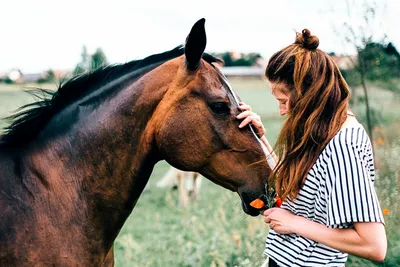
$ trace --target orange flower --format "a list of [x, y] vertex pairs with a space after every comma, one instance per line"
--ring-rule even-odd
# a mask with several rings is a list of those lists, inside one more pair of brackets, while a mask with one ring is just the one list
[[377, 141], [379, 145], [383, 145], [385, 143], [383, 138], [379, 137]]
[[259, 209], [263, 208], [265, 204], [264, 203], [261, 199], [257, 199], [253, 200], [250, 204], [250, 206], [252, 206], [254, 208]]
[[383, 214], [385, 215], [389, 215], [390, 214], [390, 210], [388, 208], [384, 208], [386, 209], [383, 209]]
[[282, 204], [282, 199], [278, 196], [276, 196], [275, 199], [275, 205], [273, 206], [277, 207], [280, 207]]

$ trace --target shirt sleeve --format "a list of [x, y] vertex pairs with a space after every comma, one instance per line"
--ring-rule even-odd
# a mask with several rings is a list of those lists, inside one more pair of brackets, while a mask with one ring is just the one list
[[328, 198], [327, 205], [327, 226], [333, 228], [346, 228], [351, 227], [354, 222], [379, 222], [384, 223], [381, 209], [374, 187], [374, 170], [372, 149], [367, 149], [367, 146], [358, 144], [344, 137], [336, 139], [332, 146], [332, 153], [330, 159], [328, 160], [326, 173], [328, 177], [327, 182], [327, 194]]

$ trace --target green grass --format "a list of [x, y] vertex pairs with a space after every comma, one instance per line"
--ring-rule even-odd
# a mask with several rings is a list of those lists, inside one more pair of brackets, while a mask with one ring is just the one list
[[204, 179], [200, 193], [200, 199], [184, 209], [177, 209], [177, 191], [156, 187], [155, 184], [169, 167], [164, 161], [157, 165], [148, 185], [138, 202], [136, 207], [123, 228], [115, 244], [116, 266], [210, 266], [214, 263], [220, 266], [228, 265], [232, 266], [249, 262], [248, 266], [261, 265], [263, 245], [267, 229], [259, 218], [250, 218], [242, 212], [238, 195], [213, 184]]
[[[268, 229], [261, 217], [254, 218], [245, 215], [242, 211], [239, 198], [236, 193], [230, 192], [204, 179], [200, 192], [200, 199], [184, 209], [177, 209], [178, 194], [176, 190], [158, 188], [154, 185], [165, 173], [170, 166], [165, 162], [161, 162], [156, 165], [148, 184], [131, 215], [126, 222], [115, 243], [116, 266], [260, 266], [264, 259], [262, 254]], [[400, 198], [399, 194], [400, 178], [400, 165], [398, 161], [400, 154], [400, 113], [396, 108], [400, 101], [395, 95], [374, 88], [370, 94], [372, 105], [379, 111], [380, 121], [374, 132], [374, 137], [377, 171], [376, 187], [381, 201], [381, 207], [390, 209], [390, 214], [385, 217], [389, 244], [387, 257], [384, 263], [377, 264], [351, 256], [346, 266], [400, 266], [400, 234], [398, 230], [400, 223]], [[238, 93], [243, 101], [251, 105], [254, 111], [262, 116], [267, 132], [267, 138], [274, 144], [283, 120], [278, 115], [278, 107], [276, 101], [271, 94], [267, 82], [260, 80], [231, 79], [232, 86]], [[33, 100], [30, 96], [16, 89], [0, 85], [0, 117], [8, 115], [19, 106]], [[360, 119], [364, 118], [363, 109], [360, 104], [352, 108]], [[0, 127], [6, 126], [5, 121], [0, 121]]]

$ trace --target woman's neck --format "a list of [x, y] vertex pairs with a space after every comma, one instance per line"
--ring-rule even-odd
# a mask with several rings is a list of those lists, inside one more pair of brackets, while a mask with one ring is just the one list
[[356, 118], [353, 112], [349, 111], [347, 111], [347, 118], [346, 120], [341, 127], [341, 129], [345, 128], [354, 127], [352, 126], [357, 126], [359, 123]]

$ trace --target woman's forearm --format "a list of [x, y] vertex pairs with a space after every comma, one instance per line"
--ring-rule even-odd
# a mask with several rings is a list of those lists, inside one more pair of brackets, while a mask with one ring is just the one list
[[387, 245], [386, 242], [386, 236], [384, 226], [380, 223], [356, 223], [355, 228], [353, 229], [339, 229], [329, 228], [324, 225], [311, 221], [303, 217], [295, 216], [299, 218], [293, 226], [293, 231], [299, 235], [303, 236], [332, 248], [354, 255], [374, 261], [383, 261], [385, 257]]

